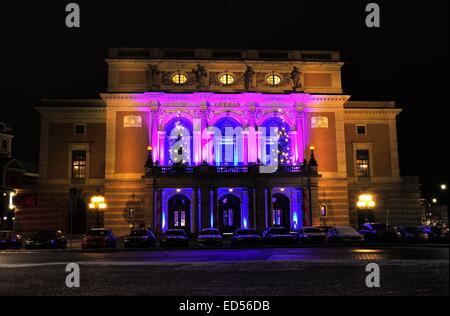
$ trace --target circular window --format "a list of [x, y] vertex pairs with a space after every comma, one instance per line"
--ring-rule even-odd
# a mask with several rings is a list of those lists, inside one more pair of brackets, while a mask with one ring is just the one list
[[230, 74], [221, 74], [219, 78], [220, 83], [222, 83], [224, 85], [228, 85], [232, 84], [235, 80], [234, 76]]
[[187, 76], [185, 74], [179, 73], [177, 73], [172, 75], [171, 79], [173, 83], [181, 85], [187, 82]]
[[279, 75], [272, 74], [266, 77], [266, 82], [271, 85], [277, 85], [281, 83], [282, 79]]

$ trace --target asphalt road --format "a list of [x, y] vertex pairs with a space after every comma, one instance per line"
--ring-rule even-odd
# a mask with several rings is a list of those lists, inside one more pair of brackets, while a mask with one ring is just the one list
[[[231, 295], [259, 296], [274, 295], [449, 295], [449, 246], [409, 246], [312, 247], [308, 248], [217, 249], [207, 250], [155, 250], [79, 251], [75, 250], [57, 251], [12, 251], [0, 252], [0, 295], [186, 295], [190, 296]], [[72, 262], [80, 265], [81, 288], [66, 288], [65, 281], [67, 274], [65, 270], [66, 264]], [[367, 274], [365, 270], [367, 264], [373, 262], [380, 265], [381, 288], [367, 288], [365, 281]]]

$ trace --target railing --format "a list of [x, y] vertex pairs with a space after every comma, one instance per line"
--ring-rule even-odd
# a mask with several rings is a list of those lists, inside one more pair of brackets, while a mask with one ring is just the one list
[[[199, 173], [224, 174], [238, 174], [249, 173], [253, 167], [257, 174], [259, 171], [259, 165], [247, 166], [211, 166], [207, 165], [205, 166], [160, 166], [156, 167], [154, 171], [159, 174], [168, 175], [193, 175]], [[301, 173], [308, 170], [301, 166], [279, 166], [275, 173], [285, 173], [283, 174]]]

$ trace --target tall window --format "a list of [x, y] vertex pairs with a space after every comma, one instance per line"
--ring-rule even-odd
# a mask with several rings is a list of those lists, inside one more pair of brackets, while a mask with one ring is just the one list
[[86, 151], [84, 150], [73, 150], [72, 153], [72, 179], [85, 179], [86, 177], [86, 162], [87, 164], [86, 157]]
[[223, 222], [224, 226], [234, 226], [233, 211], [232, 209], [228, 209], [223, 211]]
[[273, 222], [272, 224], [276, 226], [280, 226], [282, 223], [282, 210], [278, 209], [274, 209], [273, 212]]
[[360, 177], [369, 177], [370, 175], [369, 154], [369, 150], [357, 150], [356, 152], [356, 156], [357, 176]]

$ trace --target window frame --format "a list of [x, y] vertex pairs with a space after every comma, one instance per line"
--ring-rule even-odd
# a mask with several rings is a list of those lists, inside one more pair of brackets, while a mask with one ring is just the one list
[[[232, 73], [224, 72], [226, 73], [221, 73], [217, 78], [219, 83], [223, 86], [230, 86], [234, 83], [236, 82], [236, 78]], [[221, 80], [222, 76], [223, 78], [224, 76], [232, 78], [231, 82], [229, 82], [223, 83]]]
[[[185, 85], [189, 80], [189, 78], [187, 74], [182, 72], [174, 72], [170, 77], [171, 82], [176, 85], [178, 86]], [[183, 82], [179, 82], [181, 80], [175, 81], [174, 78], [177, 77], [180, 79], [182, 75], [183, 76], [187, 79]]]
[[[85, 136], [87, 133], [87, 124], [85, 123], [74, 123], [74, 135], [79, 136]], [[77, 133], [77, 127], [79, 126], [83, 126], [83, 133]]]
[[[283, 81], [283, 77], [280, 75], [276, 73], [274, 73], [267, 75], [265, 78], [265, 83], [272, 87], [281, 85]], [[269, 78], [272, 78], [270, 77], [275, 78], [273, 77], [277, 77], [281, 80], [277, 83], [273, 83], [275, 82], [273, 80], [269, 82]]]
[[[367, 125], [365, 124], [356, 124], [355, 127], [355, 131], [356, 135], [361, 136], [366, 136], [367, 134]], [[359, 127], [364, 127], [364, 133], [359, 133], [358, 130]]]
[[[363, 180], [365, 179], [369, 179], [374, 177], [373, 161], [373, 143], [353, 143], [353, 162], [354, 178]], [[367, 176], [358, 176], [357, 155], [357, 151], [359, 150], [368, 150], [368, 155], [369, 165], [368, 169], [369, 175]]]
[[[71, 143], [68, 147], [68, 167], [67, 174], [68, 180], [72, 182], [73, 183], [84, 183], [89, 179], [90, 175], [89, 171], [90, 167], [90, 144], [88, 143]], [[73, 175], [73, 152], [76, 151], [85, 151], [86, 153], [86, 162], [84, 168], [85, 166], [85, 177], [83, 178], [74, 178]]]

